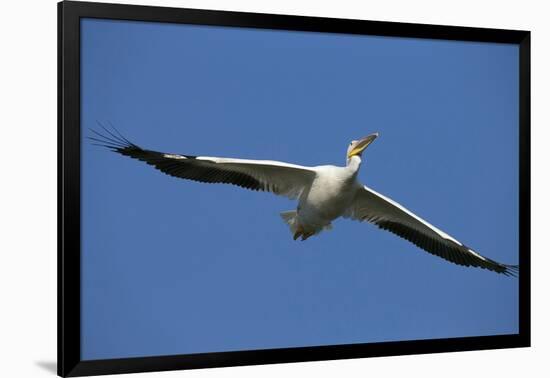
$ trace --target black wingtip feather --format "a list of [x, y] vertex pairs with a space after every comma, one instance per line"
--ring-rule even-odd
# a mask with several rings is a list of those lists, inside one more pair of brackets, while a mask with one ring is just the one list
[[520, 276], [519, 275], [519, 265], [503, 265], [505, 269], [503, 273], [509, 276], [516, 277]]
[[114, 131], [109, 130], [108, 128], [104, 126], [101, 122], [97, 121], [100, 128], [104, 131], [103, 133], [97, 130], [90, 128], [90, 132], [94, 134], [94, 136], [87, 136], [88, 139], [94, 141], [93, 145], [101, 146], [122, 154], [126, 154], [130, 150], [141, 150], [141, 148], [128, 140], [111, 124], [109, 125]]

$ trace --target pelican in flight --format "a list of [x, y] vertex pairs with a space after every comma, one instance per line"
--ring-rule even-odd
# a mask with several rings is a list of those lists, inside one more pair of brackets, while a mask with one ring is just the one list
[[432, 225], [391, 199], [360, 183], [357, 179], [362, 160], [362, 153], [380, 134], [374, 133], [349, 143], [346, 155], [346, 166], [342, 167], [330, 165], [310, 167], [276, 161], [187, 155], [161, 152], [144, 149], [128, 140], [115, 129], [111, 130], [103, 127], [104, 133], [92, 130], [95, 135], [89, 138], [96, 143], [120, 154], [142, 161], [171, 176], [206, 183], [220, 183], [236, 185], [251, 190], [268, 192], [298, 200], [297, 210], [283, 211], [280, 216], [289, 227], [294, 239], [305, 240], [325, 230], [331, 229], [331, 222], [340, 217], [372, 223], [380, 228], [391, 232], [405, 239], [426, 251], [458, 265], [478, 267], [506, 275], [516, 276], [519, 270], [519, 266], [503, 264], [482, 256], [453, 237]]

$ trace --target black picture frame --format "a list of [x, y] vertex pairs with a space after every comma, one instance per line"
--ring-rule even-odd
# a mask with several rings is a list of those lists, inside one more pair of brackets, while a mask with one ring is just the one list
[[[63, 376], [77, 376], [247, 365], [399, 355], [522, 347], [530, 347], [530, 37], [530, 31], [524, 31], [461, 27], [279, 15], [97, 3], [63, 1], [58, 4], [58, 375]], [[80, 19], [84, 17], [225, 26], [405, 37], [469, 41], [513, 43], [519, 45], [519, 157], [519, 241], [521, 273], [519, 277], [519, 334], [505, 335], [325, 346], [165, 356], [82, 361], [80, 351], [80, 133]]]

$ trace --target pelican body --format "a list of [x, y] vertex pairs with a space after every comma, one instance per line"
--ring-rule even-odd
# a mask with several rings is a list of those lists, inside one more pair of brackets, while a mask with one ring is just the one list
[[400, 204], [360, 183], [357, 178], [363, 152], [380, 134], [375, 133], [349, 143], [346, 155], [346, 166], [341, 167], [329, 165], [309, 167], [276, 161], [199, 156], [166, 153], [144, 149], [126, 139], [115, 129], [111, 130], [102, 126], [105, 133], [92, 130], [95, 135], [88, 137], [96, 143], [115, 152], [144, 162], [171, 176], [207, 183], [222, 183], [235, 185], [251, 190], [271, 192], [275, 194], [298, 200], [297, 209], [283, 212], [280, 215], [289, 227], [294, 239], [305, 240], [321, 232], [332, 228], [332, 221], [340, 217], [372, 223], [382, 229], [387, 230], [411, 242], [423, 250], [459, 265], [477, 267], [508, 275], [515, 276], [519, 270], [518, 266], [499, 263], [481, 255], [444, 232], [414, 214]]
[[347, 166], [341, 167], [328, 165], [313, 167], [316, 174], [310, 185], [305, 188], [299, 199], [297, 210], [281, 213], [283, 218], [289, 225], [296, 241], [299, 237], [304, 240], [324, 230], [332, 228], [331, 222], [349, 212], [352, 207], [358, 192], [362, 191], [363, 187], [357, 179], [358, 173], [361, 163], [361, 152], [379, 135], [375, 133], [358, 141], [351, 141], [347, 154]]

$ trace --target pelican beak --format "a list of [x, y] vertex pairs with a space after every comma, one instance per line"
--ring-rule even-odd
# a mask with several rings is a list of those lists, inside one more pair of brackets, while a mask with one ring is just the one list
[[378, 133], [374, 133], [372, 134], [367, 136], [363, 138], [356, 142], [356, 143], [351, 150], [348, 155], [348, 158], [351, 158], [353, 156], [360, 155], [379, 135]]

